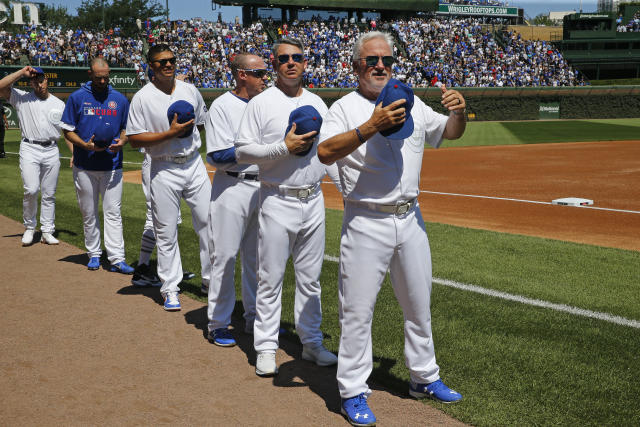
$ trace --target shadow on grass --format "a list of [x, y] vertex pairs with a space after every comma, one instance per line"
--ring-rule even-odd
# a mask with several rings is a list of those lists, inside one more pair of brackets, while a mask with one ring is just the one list
[[604, 141], [609, 140], [634, 140], [638, 139], [638, 127], [632, 126], [611, 124], [578, 120], [572, 121], [562, 121], [503, 122], [502, 126], [511, 133], [524, 144], [528, 144], [545, 142], [549, 143], [560, 142]]

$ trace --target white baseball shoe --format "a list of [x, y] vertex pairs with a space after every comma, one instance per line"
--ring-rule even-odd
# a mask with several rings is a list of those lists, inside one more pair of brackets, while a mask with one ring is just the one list
[[278, 369], [276, 363], [275, 357], [275, 353], [265, 352], [258, 352], [256, 362], [256, 375], [266, 377], [270, 376], [274, 376], [278, 373]]
[[41, 242], [50, 245], [57, 245], [59, 244], [59, 240], [54, 237], [51, 233], [46, 232], [42, 232]]
[[34, 230], [32, 229], [26, 229], [23, 235], [21, 240], [22, 242], [22, 246], [27, 246], [33, 243], [34, 234]]
[[332, 353], [325, 348], [321, 343], [310, 343], [303, 345], [302, 358], [305, 360], [315, 362], [319, 366], [331, 366], [337, 364], [337, 356]]

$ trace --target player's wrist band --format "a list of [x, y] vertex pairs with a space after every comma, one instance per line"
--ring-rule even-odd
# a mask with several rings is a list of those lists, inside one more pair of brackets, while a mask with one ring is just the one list
[[460, 115], [464, 115], [466, 112], [466, 108], [461, 111], [455, 110], [450, 111], [453, 113], [453, 114], [458, 116]]
[[355, 131], [360, 142], [360, 144], [362, 144], [366, 142], [366, 140], [362, 134], [361, 133], [360, 131], [356, 126]]

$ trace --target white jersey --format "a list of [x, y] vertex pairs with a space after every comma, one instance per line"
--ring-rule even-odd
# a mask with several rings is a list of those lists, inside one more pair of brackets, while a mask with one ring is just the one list
[[[403, 140], [391, 140], [378, 133], [347, 156], [337, 161], [344, 198], [350, 201], [359, 201], [380, 204], [394, 204], [399, 201], [406, 201], [417, 197], [419, 190], [419, 182], [425, 141], [435, 148], [441, 145], [448, 116], [434, 112], [416, 96], [411, 113], [414, 121], [414, 132], [410, 137]], [[355, 91], [340, 99], [333, 104], [324, 120], [320, 135], [321, 142], [331, 137], [354, 129], [369, 120], [375, 109], [375, 102], [364, 98], [359, 92]]]
[[[178, 100], [184, 100], [193, 105], [195, 114], [195, 125], [204, 125], [207, 110], [203, 99], [199, 92], [194, 85], [180, 81], [176, 79], [173, 93], [167, 94], [158, 89], [154, 84], [147, 84], [135, 94], [131, 102], [126, 129], [126, 135], [134, 135], [149, 132], [155, 133], [169, 130], [170, 124], [167, 114], [169, 107]], [[196, 127], [188, 138], [173, 138], [164, 142], [145, 148], [145, 152], [153, 158], [165, 156], [178, 156], [187, 155], [199, 149], [201, 145], [200, 135]]]
[[[324, 117], [328, 110], [321, 98], [304, 89], [299, 97], [289, 97], [276, 87], [271, 87], [256, 96], [249, 102], [239, 127], [236, 142], [237, 147], [252, 144], [274, 144], [283, 143], [290, 113], [296, 108], [306, 105], [312, 105]], [[260, 164], [260, 179], [262, 183], [292, 187], [304, 187], [318, 183], [326, 173], [325, 166], [319, 160], [317, 156], [317, 142], [305, 156], [290, 154]]]
[[[234, 143], [241, 120], [249, 101], [230, 92], [227, 92], [215, 99], [211, 105], [205, 121], [205, 128], [207, 153], [228, 149], [234, 146]], [[258, 174], [258, 165], [238, 164], [234, 162], [221, 164], [213, 162], [211, 158], [207, 155], [207, 161], [218, 169], [228, 171]]]
[[60, 137], [61, 129], [61, 119], [65, 106], [64, 102], [51, 94], [44, 100], [40, 99], [32, 92], [28, 92], [18, 89], [12, 88], [9, 102], [15, 107], [19, 119], [22, 138], [41, 141], [50, 140], [56, 140]]

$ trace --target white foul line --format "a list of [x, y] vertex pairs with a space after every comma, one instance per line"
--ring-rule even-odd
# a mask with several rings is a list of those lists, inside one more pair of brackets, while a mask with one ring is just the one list
[[[537, 204], [550, 205], [554, 205], [550, 202], [536, 201], [520, 199], [510, 198], [506, 198], [490, 196], [474, 195], [455, 193], [440, 192], [424, 190], [419, 191], [422, 193], [424, 193], [464, 197], [474, 198], [478, 198], [496, 200], [511, 201], [525, 203]], [[562, 206], [565, 207], [574, 207], [588, 209], [617, 212], [626, 213], [640, 214], [640, 211], [618, 209], [598, 207], [592, 206]]]
[[[445, 286], [489, 296], [533, 306], [550, 309], [555, 311], [564, 312], [575, 315], [590, 318], [597, 319], [624, 326], [640, 329], [640, 321], [625, 318], [605, 313], [588, 310], [562, 304], [558, 304], [508, 293], [485, 288], [474, 285], [465, 284], [449, 280], [433, 277], [433, 283], [439, 284]], [[339, 258], [328, 255], [324, 255], [324, 259], [331, 262], [339, 262]]]

